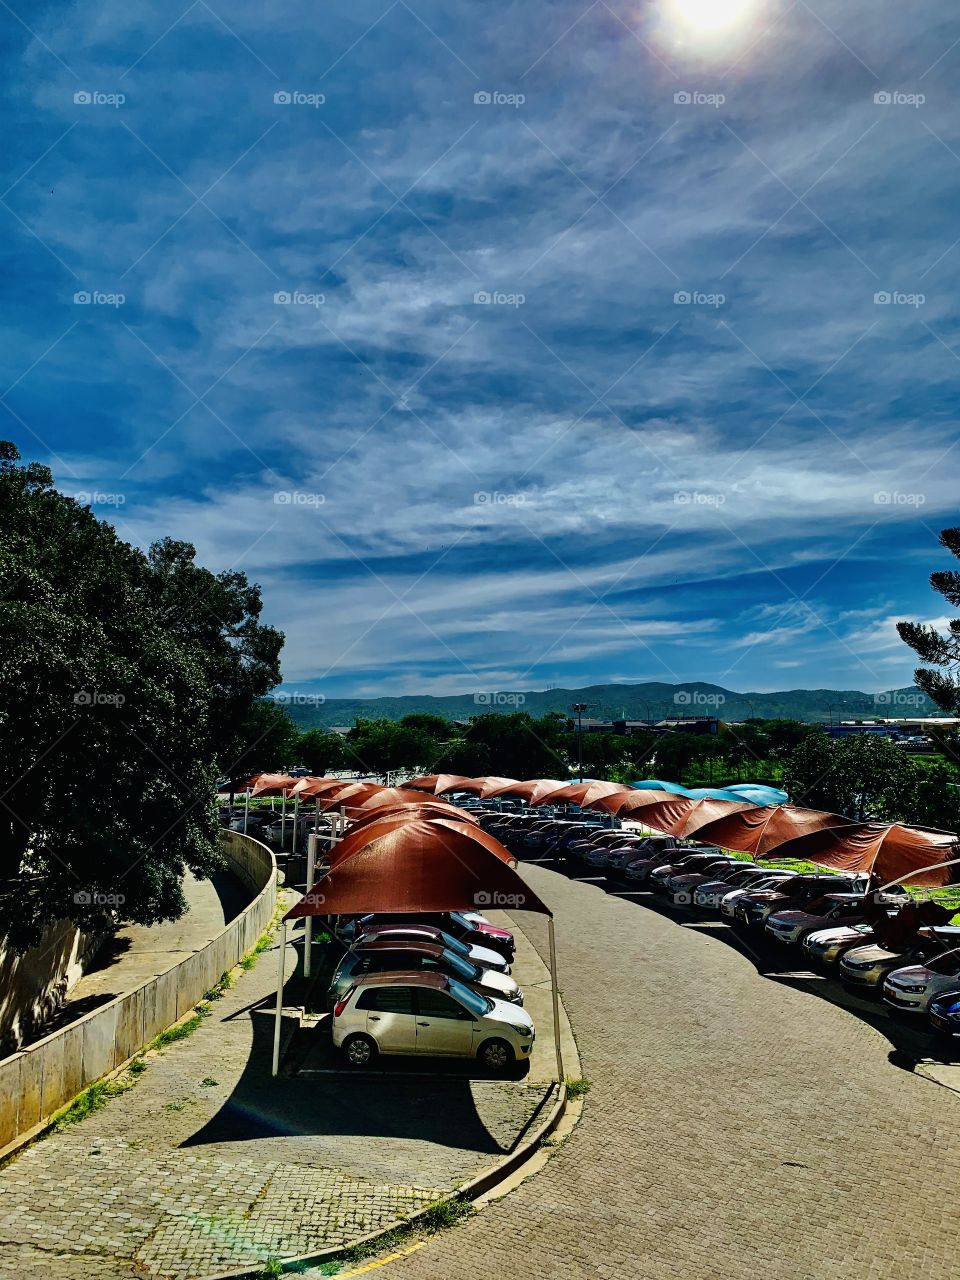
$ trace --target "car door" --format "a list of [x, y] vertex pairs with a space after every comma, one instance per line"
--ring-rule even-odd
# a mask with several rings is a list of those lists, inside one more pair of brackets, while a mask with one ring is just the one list
[[381, 1051], [388, 1054], [413, 1054], [416, 1050], [416, 1038], [417, 1032], [413, 990], [408, 986], [385, 986], [369, 987], [360, 993], [355, 1006], [357, 1012], [364, 1013], [366, 1017], [366, 1030], [376, 1041]]
[[472, 1056], [476, 1021], [468, 1011], [444, 991], [425, 987], [417, 989], [416, 1052], [439, 1056]]

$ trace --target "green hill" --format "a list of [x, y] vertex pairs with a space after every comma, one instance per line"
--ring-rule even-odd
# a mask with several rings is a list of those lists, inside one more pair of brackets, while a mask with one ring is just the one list
[[942, 714], [928, 698], [915, 688], [892, 690], [876, 695], [854, 690], [800, 689], [769, 693], [735, 692], [714, 684], [696, 681], [681, 685], [653, 682], [638, 684], [606, 684], [577, 689], [557, 688], [539, 691], [496, 691], [439, 697], [423, 695], [361, 699], [330, 699], [319, 705], [297, 705], [293, 700], [286, 703], [290, 716], [302, 728], [351, 725], [359, 718], [384, 718], [395, 720], [413, 712], [430, 712], [454, 721], [489, 712], [509, 713], [520, 708], [536, 717], [551, 711], [568, 712], [574, 701], [588, 704], [585, 716], [600, 719], [660, 719], [682, 715], [717, 715], [720, 719], [736, 721], [752, 717], [771, 719], [782, 718], [813, 722], [832, 718], [930, 716]]

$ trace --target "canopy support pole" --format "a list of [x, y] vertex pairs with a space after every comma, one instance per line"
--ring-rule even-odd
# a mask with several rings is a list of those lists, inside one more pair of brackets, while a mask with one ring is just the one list
[[285, 958], [287, 939], [286, 920], [281, 923], [281, 932], [278, 956], [278, 971], [273, 1048], [272, 1063], [272, 1076], [277, 1077], [279, 1069], [280, 1046], [282, 1019], [282, 1002], [285, 968]]
[[880, 893], [911, 879], [918, 874], [924, 872], [954, 865], [960, 864], [960, 857], [958, 857], [912, 870], [900, 878], [883, 885], [874, 892]]
[[281, 818], [281, 831], [280, 848], [283, 852], [285, 845], [286, 815], [286, 809], [287, 799], [286, 790], [284, 790], [282, 795]]
[[248, 787], [245, 793], [243, 832], [246, 836], [248, 828], [249, 803], [250, 797], [250, 788]]
[[[317, 838], [316, 834], [308, 835], [307, 850], [306, 896], [309, 898], [313, 887]], [[304, 923], [304, 976], [308, 978], [311, 976], [312, 946], [312, 915], [306, 915]]]
[[300, 798], [299, 793], [294, 796], [294, 810], [293, 831], [291, 848], [291, 852], [295, 854], [297, 850], [298, 836], [299, 805]]
[[558, 1084], [562, 1092], [564, 1086], [564, 1072], [561, 1048], [560, 1023], [560, 1007], [557, 976], [557, 967], [554, 920], [551, 914], [548, 918], [548, 931], [553, 1013], [554, 1035]]

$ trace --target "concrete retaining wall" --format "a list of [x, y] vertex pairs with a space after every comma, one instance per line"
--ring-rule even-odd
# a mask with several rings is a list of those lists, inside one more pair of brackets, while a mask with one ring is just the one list
[[60, 1008], [67, 993], [83, 973], [85, 956], [96, 940], [79, 932], [69, 921], [58, 921], [46, 928], [39, 945], [22, 954], [0, 948], [0, 1054], [12, 1053]]
[[252, 902], [207, 945], [163, 973], [38, 1042], [0, 1061], [0, 1155], [17, 1146], [94, 1081], [116, 1069], [191, 1009], [224, 972], [233, 967], [251, 949], [272, 918], [276, 907], [276, 865], [272, 852], [262, 843], [234, 831], [221, 831], [221, 846], [230, 870], [251, 890]]

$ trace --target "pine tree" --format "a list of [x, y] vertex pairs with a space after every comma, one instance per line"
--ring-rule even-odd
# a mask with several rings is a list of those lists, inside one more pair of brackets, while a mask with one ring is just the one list
[[[915, 682], [918, 688], [928, 695], [945, 713], [952, 715], [960, 714], [960, 681], [956, 674], [960, 668], [960, 617], [948, 623], [949, 634], [944, 635], [933, 626], [909, 622], [898, 622], [897, 629], [900, 636], [918, 655], [922, 661], [948, 670], [939, 671], [924, 667], [918, 668], [915, 673]], [[960, 607], [960, 571], [935, 571], [930, 578], [931, 586], [953, 606]], [[939, 541], [943, 546], [960, 560], [960, 528], [942, 530]]]

